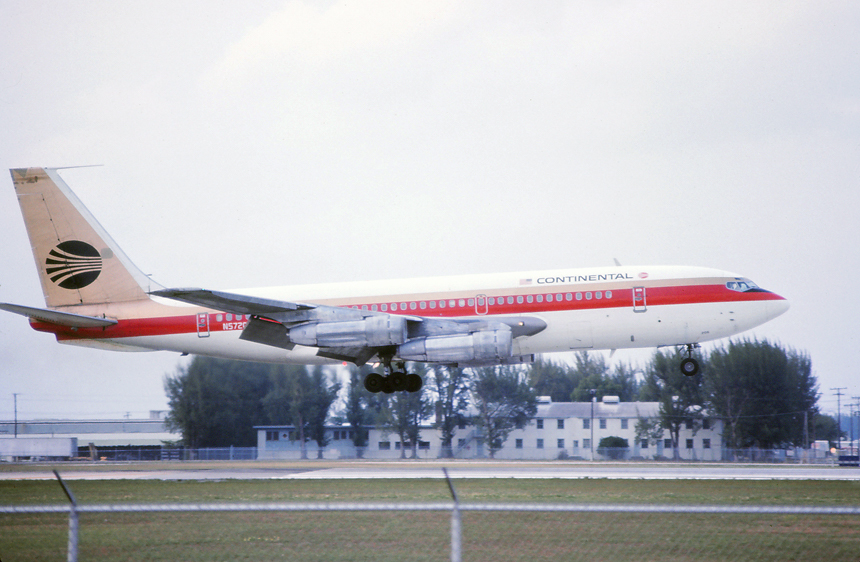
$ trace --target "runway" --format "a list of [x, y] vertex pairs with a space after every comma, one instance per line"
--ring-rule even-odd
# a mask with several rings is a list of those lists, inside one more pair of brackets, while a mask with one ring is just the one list
[[444, 479], [443, 467], [447, 469], [449, 476], [456, 479], [510, 478], [531, 479], [643, 479], [666, 480], [696, 479], [709, 480], [860, 480], [860, 469], [833, 466], [797, 465], [630, 463], [531, 463], [464, 461], [423, 461], [379, 462], [345, 461], [249, 462], [189, 462], [148, 465], [144, 463], [127, 464], [57, 465], [31, 466], [12, 465], [0, 468], [0, 480], [41, 480], [54, 479], [53, 468], [66, 480], [191, 480], [195, 481], [281, 479]]

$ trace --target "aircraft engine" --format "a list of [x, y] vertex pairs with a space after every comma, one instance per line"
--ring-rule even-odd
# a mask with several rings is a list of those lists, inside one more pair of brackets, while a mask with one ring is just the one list
[[487, 330], [461, 335], [416, 338], [399, 346], [397, 356], [405, 360], [450, 363], [462, 363], [492, 361], [496, 361], [511, 357], [512, 351], [512, 331], [505, 329]]
[[289, 338], [292, 342], [302, 345], [325, 347], [377, 347], [402, 344], [407, 339], [407, 322], [405, 318], [391, 315], [370, 316], [364, 320], [335, 322], [321, 322], [305, 324], [293, 327], [289, 331]]

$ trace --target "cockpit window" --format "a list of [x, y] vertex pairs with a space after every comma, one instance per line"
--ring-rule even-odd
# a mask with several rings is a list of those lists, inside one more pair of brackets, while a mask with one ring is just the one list
[[740, 292], [757, 291], [761, 291], [761, 289], [753, 282], [748, 279], [737, 279], [734, 281], [730, 281], [726, 283], [726, 287], [731, 290]]

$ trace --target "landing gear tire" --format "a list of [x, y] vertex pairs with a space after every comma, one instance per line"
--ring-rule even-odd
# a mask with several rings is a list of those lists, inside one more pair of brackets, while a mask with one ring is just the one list
[[404, 372], [394, 372], [387, 378], [389, 378], [394, 389], [394, 391], [402, 391], [407, 389], [407, 374]]
[[383, 381], [381, 391], [386, 394], [391, 394], [395, 392], [395, 388], [391, 376], [382, 377]]
[[366, 376], [364, 380], [364, 384], [365, 388], [368, 392], [375, 393], [382, 391], [384, 384], [384, 378], [380, 374], [376, 373], [371, 373]]
[[418, 392], [422, 388], [423, 384], [423, 380], [419, 375], [415, 374], [408, 374], [406, 377], [406, 385], [405, 390], [411, 393]]
[[699, 373], [699, 364], [695, 359], [691, 358], [687, 358], [682, 361], [680, 365], [680, 369], [682, 373], [687, 376], [693, 376]]

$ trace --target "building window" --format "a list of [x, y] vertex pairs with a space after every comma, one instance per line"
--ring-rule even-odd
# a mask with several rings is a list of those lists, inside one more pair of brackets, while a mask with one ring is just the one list
[[519, 438], [515, 440], [515, 448], [518, 449], [522, 449], [523, 447], [523, 439]]
[[686, 448], [689, 449], [693, 449], [693, 439], [686, 439]]
[[537, 448], [539, 449], [543, 449], [544, 447], [544, 440], [539, 438], [538, 440], [537, 438]]
[[391, 443], [390, 441], [386, 441], [384, 442], [378, 442], [379, 450], [390, 450], [391, 448]]
[[543, 421], [545, 420], [538, 418], [540, 419], [536, 419], [536, 423], [537, 429], [543, 429]]
[[670, 439], [664, 439], [664, 448], [669, 449], [673, 448], [672, 440]]
[[557, 428], [560, 429], [564, 429], [564, 419], [558, 419], [557, 422]]
[[466, 429], [467, 423], [465, 419], [461, 418], [460, 419], [458, 423], [458, 429], [462, 430]]
[[707, 430], [711, 429], [711, 426], [710, 421], [707, 417], [702, 420], [702, 428], [703, 430]]
[[583, 429], [588, 430], [590, 429], [590, 419], [588, 418], [584, 418], [582, 419], [583, 425]]
[[643, 439], [642, 441], [641, 439], [641, 448], [643, 449], [647, 449], [649, 445], [649, 443], [647, 439]]
[[266, 441], [278, 441], [279, 439], [279, 432], [277, 431], [266, 431]]
[[703, 439], [703, 448], [706, 449], [710, 449], [711, 447], [711, 440], [707, 438], [705, 439]]
[[599, 425], [600, 429], [606, 429], [607, 425], [607, 420], [604, 418], [599, 420]]
[[418, 444], [418, 448], [421, 450], [429, 450], [430, 448], [430, 442], [426, 441], [420, 441], [419, 439]]
[[622, 418], [621, 421], [621, 429], [623, 430], [627, 430], [628, 428], [628, 419], [626, 418]]
[[693, 423], [694, 423], [692, 419], [686, 419], [685, 422], [685, 428], [689, 430], [692, 430], [693, 428]]
[[591, 440], [589, 439], [583, 439], [583, 448], [588, 449], [592, 448], [591, 447]]
[[557, 448], [562, 449], [566, 448], [565, 447], [564, 443], [564, 439], [558, 439], [557, 442]]

